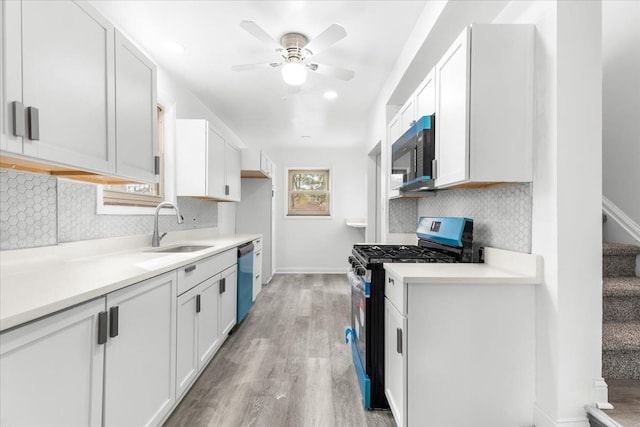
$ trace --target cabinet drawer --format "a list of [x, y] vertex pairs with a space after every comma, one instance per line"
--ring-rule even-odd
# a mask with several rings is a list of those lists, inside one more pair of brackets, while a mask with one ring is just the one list
[[217, 274], [228, 267], [237, 263], [237, 252], [235, 248], [224, 252], [195, 262], [184, 266], [178, 269], [178, 295], [182, 294], [208, 278]]
[[253, 241], [254, 249], [254, 253], [257, 252], [261, 251], [262, 247], [263, 240], [262, 238], [258, 238]]
[[385, 296], [402, 315], [406, 315], [406, 305], [405, 301], [406, 299], [405, 295], [406, 295], [405, 287], [402, 280], [399, 277], [392, 275], [387, 271], [385, 271]]

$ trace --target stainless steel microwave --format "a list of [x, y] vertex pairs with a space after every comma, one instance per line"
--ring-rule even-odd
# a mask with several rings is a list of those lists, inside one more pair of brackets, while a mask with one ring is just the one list
[[427, 190], [434, 188], [435, 132], [435, 115], [423, 116], [392, 145], [391, 190], [397, 189], [404, 192]]

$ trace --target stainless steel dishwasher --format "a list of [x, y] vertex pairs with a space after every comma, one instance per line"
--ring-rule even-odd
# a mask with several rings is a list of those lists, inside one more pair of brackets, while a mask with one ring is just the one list
[[238, 247], [238, 259], [237, 264], [238, 268], [237, 291], [237, 324], [240, 324], [249, 311], [252, 305], [253, 283], [253, 254], [254, 246], [251, 242]]

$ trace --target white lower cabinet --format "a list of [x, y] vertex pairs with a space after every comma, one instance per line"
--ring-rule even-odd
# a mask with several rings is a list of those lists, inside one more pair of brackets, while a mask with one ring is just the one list
[[107, 308], [109, 312], [109, 339], [106, 344], [104, 399], [104, 427], [110, 427], [158, 425], [172, 408], [175, 401], [175, 367], [177, 274], [173, 271], [107, 295]]
[[398, 427], [431, 426], [463, 427], [474, 426], [508, 427], [532, 425], [535, 396], [535, 290], [531, 284], [492, 283], [490, 278], [484, 284], [478, 279], [462, 282], [444, 281], [440, 283], [405, 280], [386, 271], [385, 292], [385, 393]]
[[262, 276], [262, 269], [263, 249], [262, 239], [257, 239], [253, 241], [254, 246], [253, 265], [253, 275], [252, 298], [254, 302], [257, 296], [261, 292], [263, 279]]
[[180, 397], [189, 387], [197, 375], [198, 371], [204, 367], [213, 355], [220, 343], [219, 326], [219, 310], [218, 305], [220, 276], [217, 275], [206, 280], [197, 286], [179, 296], [177, 300], [177, 339], [178, 343], [177, 352], [176, 386], [177, 390], [176, 396]]
[[236, 249], [211, 257], [207, 258], [178, 271], [179, 289], [184, 292], [177, 297], [177, 335], [176, 368], [176, 395], [178, 400], [187, 391], [202, 370], [206, 366], [220, 346], [236, 322]]
[[98, 344], [98, 325], [99, 313], [105, 310], [105, 298], [99, 298], [76, 307], [4, 333], [0, 337], [0, 426], [100, 426], [102, 422], [102, 400], [104, 345]]
[[388, 299], [385, 300], [385, 394], [398, 426], [402, 427], [406, 425], [406, 399], [407, 401], [405, 379], [407, 375], [406, 340], [406, 318], [390, 303]]
[[222, 272], [221, 277], [219, 305], [220, 336], [223, 338], [228, 334], [236, 323], [237, 303], [237, 266], [233, 265]]

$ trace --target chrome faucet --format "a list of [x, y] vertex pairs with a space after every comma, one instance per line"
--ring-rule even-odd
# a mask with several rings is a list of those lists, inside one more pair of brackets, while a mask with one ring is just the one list
[[170, 202], [165, 201], [158, 204], [155, 210], [154, 218], [154, 227], [152, 239], [152, 247], [159, 247], [161, 239], [168, 233], [166, 232], [159, 236], [158, 226], [158, 222], [159, 210], [162, 208], [173, 208], [176, 212], [178, 225], [183, 223], [183, 218], [179, 211], [177, 206]]

